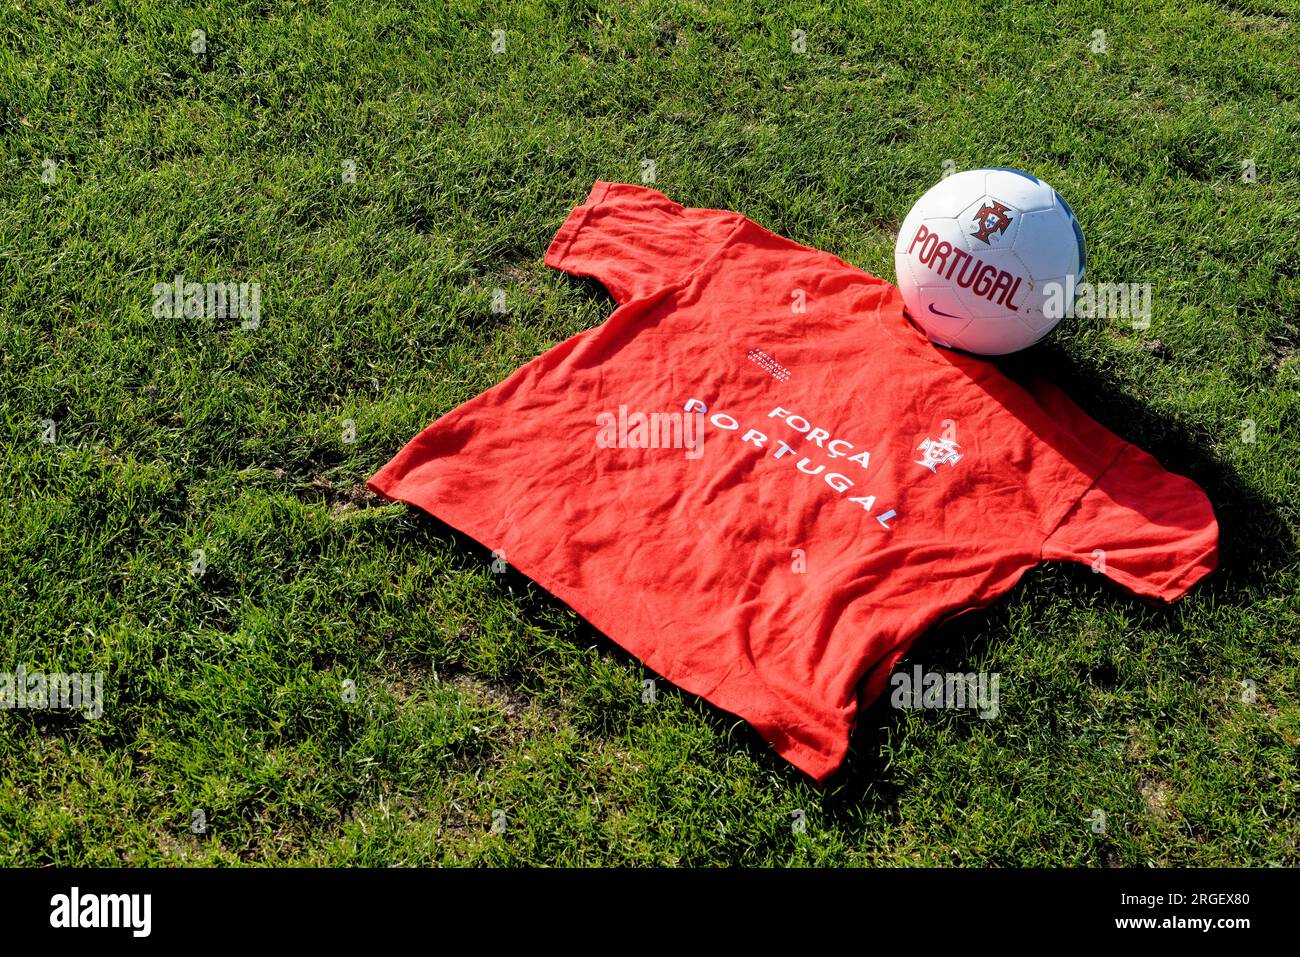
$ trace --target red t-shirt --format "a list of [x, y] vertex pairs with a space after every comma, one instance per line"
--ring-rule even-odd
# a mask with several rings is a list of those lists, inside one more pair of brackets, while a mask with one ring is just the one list
[[545, 254], [548, 266], [601, 280], [619, 304], [607, 321], [556, 346], [426, 428], [367, 483], [377, 493], [418, 506], [487, 545], [665, 678], [748, 721], [787, 759], [821, 783], [842, 763], [858, 709], [884, 691], [891, 670], [917, 636], [941, 619], [992, 602], [1042, 559], [1083, 561], [1138, 595], [1172, 602], [1217, 565], [1218, 528], [1203, 490], [1092, 420], [1051, 384], [1017, 385], [990, 362], [934, 346], [906, 319], [896, 287], [826, 253], [778, 236], [735, 212], [682, 207], [652, 188], [597, 181], [585, 203], [572, 211]]

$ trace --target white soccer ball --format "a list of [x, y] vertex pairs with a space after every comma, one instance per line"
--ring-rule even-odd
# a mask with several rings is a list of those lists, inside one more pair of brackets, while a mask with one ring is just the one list
[[942, 180], [922, 196], [903, 222], [894, 253], [898, 283], [909, 315], [935, 343], [985, 355], [1002, 355], [1028, 347], [1043, 338], [1072, 309], [1077, 285], [1084, 280], [1087, 243], [1072, 209], [1056, 191], [1040, 179], [1015, 169], [995, 168], [959, 172]]

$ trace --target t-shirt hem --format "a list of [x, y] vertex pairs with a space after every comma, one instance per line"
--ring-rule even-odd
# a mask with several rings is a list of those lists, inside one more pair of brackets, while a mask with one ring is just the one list
[[[810, 746], [799, 740], [795, 725], [772, 717], [779, 709], [789, 709], [789, 702], [773, 697], [761, 680], [744, 681], [732, 676], [716, 684], [677, 670], [671, 662], [664, 660], [655, 647], [620, 633], [615, 624], [598, 609], [593, 609], [564, 583], [552, 578], [528, 557], [515, 554], [507, 560], [518, 571], [563, 602], [599, 631], [676, 686], [748, 722], [778, 755], [806, 774], [820, 787], [840, 768], [846, 755], [850, 727], [836, 728], [806, 715], [809, 724], [845, 743], [843, 747], [829, 753]], [[428, 502], [418, 495], [408, 495], [400, 491], [401, 480], [388, 475], [382, 469], [364, 484], [368, 489], [389, 499], [417, 507], [490, 548], [493, 532], [474, 518], [461, 513], [444, 503]], [[757, 697], [763, 698], [769, 706], [757, 711], [749, 705]]]
[[1217, 541], [1201, 552], [1186, 565], [1158, 587], [1159, 598], [1167, 602], [1172, 602], [1184, 596], [1195, 584], [1218, 568], [1219, 549]]

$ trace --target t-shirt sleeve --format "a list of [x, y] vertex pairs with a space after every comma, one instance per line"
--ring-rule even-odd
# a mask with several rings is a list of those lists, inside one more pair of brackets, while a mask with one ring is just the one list
[[685, 278], [705, 263], [730, 237], [743, 219], [734, 212], [683, 207], [658, 191], [642, 186], [596, 181], [585, 203], [572, 210], [547, 250], [544, 261], [548, 265], [572, 274], [590, 276], [601, 281], [620, 305], [645, 296]]
[[1153, 456], [1130, 444], [1120, 442], [1117, 454], [1044, 541], [1041, 558], [1084, 562], [1135, 594], [1170, 602], [1182, 597], [1194, 584], [1218, 566], [1218, 524], [1206, 493], [1190, 479], [1166, 471]]

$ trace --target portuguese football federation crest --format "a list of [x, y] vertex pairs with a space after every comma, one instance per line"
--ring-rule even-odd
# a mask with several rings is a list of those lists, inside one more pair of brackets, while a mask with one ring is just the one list
[[990, 237], [995, 234], [1002, 235], [1011, 224], [1010, 209], [1007, 205], [989, 198], [977, 211], [974, 216], [976, 230], [972, 235], [986, 244], [990, 244]]

